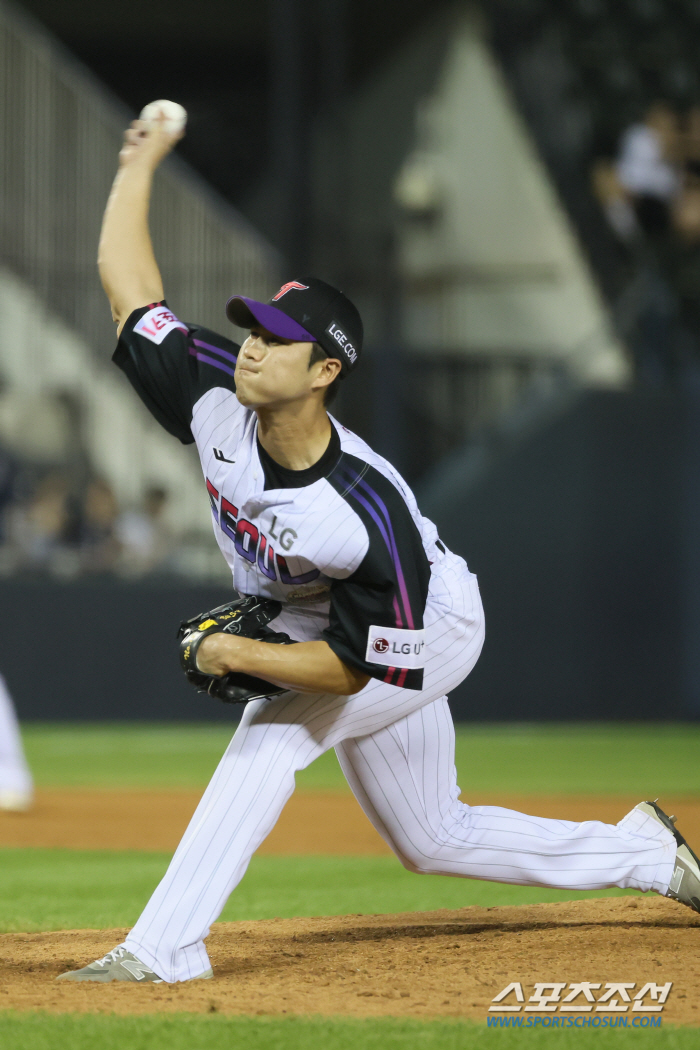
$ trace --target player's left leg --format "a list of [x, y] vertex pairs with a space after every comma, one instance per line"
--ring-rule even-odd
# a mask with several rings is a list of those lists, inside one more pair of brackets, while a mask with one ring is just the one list
[[339, 760], [352, 789], [370, 820], [407, 868], [418, 873], [436, 873], [510, 883], [572, 889], [594, 889], [616, 886], [667, 893], [673, 872], [677, 846], [672, 833], [645, 812], [635, 808], [615, 826], [596, 821], [577, 822], [543, 818], [492, 806], [470, 806], [460, 802], [454, 760], [454, 730], [446, 696], [376, 733], [335, 745]]
[[12, 699], [3, 678], [0, 674], [0, 810], [25, 810], [31, 804], [33, 791], [32, 778], [24, 755], [19, 728]]

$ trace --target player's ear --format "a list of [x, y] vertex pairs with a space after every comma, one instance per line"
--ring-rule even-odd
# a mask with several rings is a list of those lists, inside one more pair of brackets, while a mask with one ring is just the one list
[[312, 389], [325, 389], [331, 385], [341, 372], [341, 364], [339, 360], [332, 358], [325, 358], [317, 363], [320, 367], [317, 375], [312, 384]]

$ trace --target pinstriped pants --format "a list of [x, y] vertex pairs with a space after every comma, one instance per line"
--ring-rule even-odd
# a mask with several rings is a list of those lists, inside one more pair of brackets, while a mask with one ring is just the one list
[[414, 871], [522, 884], [583, 889], [617, 886], [666, 892], [673, 868], [676, 844], [670, 832], [633, 811], [616, 826], [593, 821], [578, 823], [533, 817], [496, 807], [471, 807], [460, 802], [454, 760], [454, 729], [445, 694], [472, 670], [484, 642], [483, 613], [476, 581], [460, 559], [450, 558], [434, 569], [425, 620], [427, 660], [422, 692], [405, 690], [373, 680], [359, 693], [349, 697], [290, 693], [249, 704], [164, 877], [124, 944], [168, 983], [190, 979], [210, 967], [203, 939], [247, 869], [251, 856], [270, 832], [294, 789], [294, 774], [334, 746], [347, 781], [371, 821], [405, 866]]
[[17, 719], [12, 699], [3, 677], [0, 674], [0, 791], [10, 791], [31, 794], [33, 786], [32, 777], [25, 758]]

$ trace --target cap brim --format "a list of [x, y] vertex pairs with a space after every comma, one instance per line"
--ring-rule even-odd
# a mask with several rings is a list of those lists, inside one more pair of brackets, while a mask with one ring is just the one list
[[315, 337], [282, 311], [274, 307], [243, 296], [234, 296], [227, 302], [226, 311], [228, 319], [237, 326], [248, 329], [259, 324], [273, 334], [285, 339], [301, 342], [316, 342]]

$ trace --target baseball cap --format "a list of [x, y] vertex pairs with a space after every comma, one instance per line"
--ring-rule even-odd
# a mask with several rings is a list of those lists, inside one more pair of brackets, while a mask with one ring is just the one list
[[231, 322], [243, 328], [252, 328], [257, 322], [273, 334], [285, 339], [318, 343], [328, 356], [340, 360], [344, 375], [357, 365], [363, 342], [363, 327], [359, 312], [343, 292], [313, 276], [286, 282], [266, 304], [244, 296], [234, 296], [227, 301], [226, 314]]

